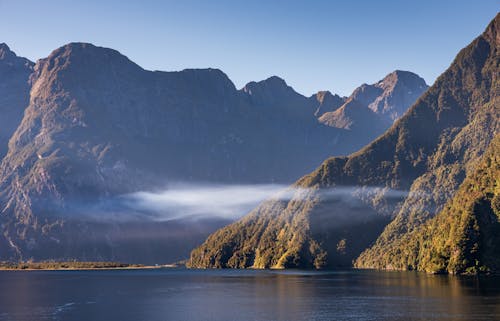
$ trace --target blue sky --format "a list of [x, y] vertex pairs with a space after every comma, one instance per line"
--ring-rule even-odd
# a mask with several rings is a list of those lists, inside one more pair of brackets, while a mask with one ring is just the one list
[[363, 82], [373, 83], [392, 70], [399, 69], [414, 71], [423, 77], [430, 84], [446, 69], [458, 51], [481, 33], [500, 8], [500, 0], [392, 0], [270, 1], [208, 0], [148, 1], [88, 0], [84, 1], [56, 0], [0, 0], [0, 42], [6, 42], [16, 53], [34, 60], [45, 57], [54, 49], [68, 42], [81, 41], [116, 49], [146, 69], [167, 71], [188, 68], [220, 67], [239, 88], [251, 80], [261, 80], [273, 75], [280, 76], [299, 92], [306, 95], [325, 89], [345, 96]]

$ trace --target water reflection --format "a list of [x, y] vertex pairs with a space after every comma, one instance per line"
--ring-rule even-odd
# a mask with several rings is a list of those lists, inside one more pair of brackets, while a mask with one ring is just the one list
[[178, 270], [138, 270], [132, 271], [4, 272], [0, 272], [0, 320], [177, 320], [420, 320], [483, 320], [500, 319], [500, 279], [496, 277], [479, 277], [460, 278], [452, 276], [438, 276], [415, 273], [356, 271], [322, 272], [292, 271], [222, 271], [218, 270], [200, 271]]

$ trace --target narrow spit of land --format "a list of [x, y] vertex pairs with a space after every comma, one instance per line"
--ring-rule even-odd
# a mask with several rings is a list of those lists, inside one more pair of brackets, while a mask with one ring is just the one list
[[56, 262], [52, 261], [36, 262], [4, 262], [0, 262], [0, 270], [21, 270], [25, 271], [48, 270], [100, 270], [123, 269], [153, 269], [160, 268], [177, 267], [174, 265], [153, 265], [131, 264], [116, 262], [108, 262], [104, 261], [100, 262], [84, 261], [70, 261]]

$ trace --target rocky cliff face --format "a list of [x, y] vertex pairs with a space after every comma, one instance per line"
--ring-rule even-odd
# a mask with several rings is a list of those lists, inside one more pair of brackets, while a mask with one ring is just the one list
[[416, 74], [406, 71], [396, 70], [388, 75], [378, 82], [372, 85], [365, 84], [361, 86], [352, 94], [352, 98], [366, 105], [377, 114], [387, 121], [393, 122], [402, 116], [408, 110], [402, 106], [410, 105], [418, 99], [428, 88], [424, 80]]
[[[425, 94], [421, 96], [405, 115], [384, 134], [363, 149], [346, 157], [330, 158], [311, 174], [303, 177], [291, 187], [292, 196], [267, 201], [241, 220], [212, 234], [202, 245], [193, 251], [188, 265], [194, 267], [227, 267], [282, 268], [286, 267], [317, 268], [352, 265], [352, 261], [356, 259], [356, 266], [367, 268], [409, 268], [399, 261], [400, 250], [392, 247], [395, 241], [412, 232], [437, 213], [456, 192], [466, 176], [474, 172], [481, 157], [489, 147], [494, 136], [499, 130], [499, 88], [499, 16], [497, 16], [484, 33], [459, 53], [451, 65]], [[361, 104], [371, 101], [372, 111], [383, 112], [382, 104], [374, 104], [383, 85], [377, 87], [362, 86], [345, 104], [352, 103], [354, 99], [362, 103], [353, 106], [359, 109]], [[351, 126], [343, 117], [342, 122]]]
[[363, 84], [355, 90], [350, 97], [344, 100], [342, 104], [330, 111], [324, 112], [319, 117], [319, 121], [324, 124], [332, 127], [350, 130], [353, 132], [363, 132], [373, 140], [384, 132], [396, 120], [404, 114], [410, 105], [428, 89], [428, 87], [424, 80], [417, 75], [410, 72], [397, 70], [389, 74], [378, 82], [372, 85]]
[[5, 43], [0, 43], [0, 112], [1, 116], [0, 121], [0, 157], [3, 157], [7, 151], [8, 141], [19, 124], [22, 118], [25, 108], [29, 101], [29, 92], [30, 88], [29, 79], [34, 64], [27, 59], [16, 56]]
[[[56, 50], [34, 65], [9, 53], [2, 55], [1, 60], [16, 62], [15, 77], [0, 77], [7, 84], [16, 104], [4, 104], [18, 113], [18, 123], [12, 127], [8, 152], [0, 163], [0, 199], [3, 214], [0, 219], [2, 227], [0, 258], [70, 258], [135, 260], [139, 257], [143, 260], [141, 245], [177, 243], [168, 237], [158, 237], [158, 226], [164, 226], [168, 235], [181, 223], [123, 222], [119, 210], [92, 213], [93, 220], [88, 220], [89, 204], [98, 204], [127, 193], [160, 188], [173, 181], [245, 183], [289, 182], [315, 167], [319, 161], [333, 154], [346, 154], [368, 142], [369, 138], [362, 130], [355, 132], [318, 123], [310, 99], [297, 93], [278, 77], [248, 84], [239, 91], [222, 71], [214, 69], [155, 72], [144, 70], [117, 51], [83, 43], [71, 43]], [[150, 257], [160, 258], [165, 251], [164, 260], [177, 259], [182, 251], [187, 254], [189, 245], [170, 256], [160, 245]], [[221, 219], [199, 228], [198, 237], [206, 235], [210, 227], [221, 226]], [[131, 243], [123, 240], [125, 235], [140, 235], [130, 251]], [[108, 214], [119, 220], [108, 220]], [[9, 78], [18, 81], [10, 85]], [[184, 222], [185, 228], [194, 222]], [[191, 237], [184, 234], [178, 238]]]
[[328, 91], [320, 91], [309, 98], [314, 111], [314, 115], [319, 118], [324, 114], [328, 112], [332, 112], [336, 110], [342, 106], [346, 102], [346, 97], [341, 97]]

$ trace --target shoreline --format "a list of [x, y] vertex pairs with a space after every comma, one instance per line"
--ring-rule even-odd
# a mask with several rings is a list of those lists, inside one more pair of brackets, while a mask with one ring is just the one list
[[[149, 270], [167, 268], [178, 268], [182, 266], [174, 264], [152, 265], [117, 264], [116, 266], [111, 265], [109, 266], [73, 266], [75, 267], [61, 265], [68, 265], [64, 262], [60, 263], [54, 263], [50, 262], [49, 264], [56, 265], [60, 265], [62, 266], [44, 267], [43, 264], [45, 263], [35, 263], [31, 267], [29, 263], [24, 266], [0, 266], [0, 272], [5, 271], [86, 271], [109, 270]], [[38, 264], [42, 264], [42, 266], [35, 266]], [[90, 264], [90, 262], [86, 262], [86, 263]], [[75, 262], [78, 263], [83, 263], [81, 262]]]

